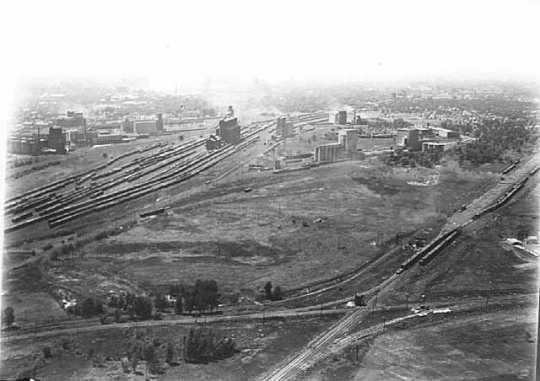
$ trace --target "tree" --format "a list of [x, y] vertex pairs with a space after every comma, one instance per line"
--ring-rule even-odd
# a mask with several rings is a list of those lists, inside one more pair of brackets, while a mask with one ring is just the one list
[[176, 299], [175, 306], [175, 313], [178, 314], [182, 314], [183, 312], [183, 303], [182, 296], [178, 295]]
[[120, 309], [116, 308], [118, 309], [115, 309], [114, 314], [114, 318], [116, 323], [119, 323], [121, 321], [121, 317], [122, 315]]
[[98, 314], [102, 313], [103, 311], [102, 305], [100, 301], [92, 297], [87, 297], [82, 303], [80, 307], [80, 313], [83, 317], [88, 318]]
[[264, 288], [265, 294], [266, 299], [272, 299], [272, 283], [269, 281], [265, 284]]
[[14, 309], [12, 307], [8, 306], [3, 310], [2, 317], [2, 324], [7, 325], [5, 326], [9, 327], [14, 323], [15, 319]]
[[281, 288], [278, 286], [277, 285], [274, 289], [272, 297], [273, 297], [273, 300], [281, 300], [283, 297]]
[[170, 342], [167, 343], [166, 354], [166, 362], [170, 365], [174, 363], [174, 355], [175, 357], [174, 345]]
[[147, 319], [151, 318], [152, 314], [152, 303], [150, 299], [150, 298], [142, 296], [137, 296], [134, 301], [133, 306], [134, 313], [138, 316], [143, 319]]
[[168, 308], [168, 302], [166, 298], [163, 294], [157, 294], [155, 298], [154, 303], [155, 306], [158, 311], [163, 311]]

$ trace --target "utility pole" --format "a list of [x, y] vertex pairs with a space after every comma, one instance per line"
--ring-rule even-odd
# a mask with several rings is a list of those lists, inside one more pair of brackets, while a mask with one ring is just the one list
[[409, 295], [407, 292], [406, 297], [406, 309], [408, 310], [409, 307], [408, 306]]

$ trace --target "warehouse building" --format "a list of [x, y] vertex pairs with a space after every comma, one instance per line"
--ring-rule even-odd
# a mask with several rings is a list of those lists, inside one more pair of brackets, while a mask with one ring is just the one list
[[[164, 129], [163, 124], [162, 114], [157, 114], [156, 119], [149, 119], [133, 120], [133, 132], [138, 134], [147, 135], [156, 135], [162, 133]], [[128, 121], [124, 121], [124, 131], [127, 132], [126, 129], [131, 129]]]

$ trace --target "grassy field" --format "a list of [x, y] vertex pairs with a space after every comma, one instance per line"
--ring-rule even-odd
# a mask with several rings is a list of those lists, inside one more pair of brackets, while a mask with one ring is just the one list
[[253, 297], [267, 280], [286, 288], [333, 276], [365, 262], [382, 251], [381, 242], [390, 241], [399, 233], [410, 233], [439, 223], [451, 212], [472, 196], [479, 193], [490, 181], [490, 177], [464, 177], [444, 168], [440, 169], [439, 183], [431, 187], [413, 186], [406, 183], [437, 170], [414, 171], [382, 167], [374, 162], [346, 162], [304, 171], [283, 174], [259, 173], [245, 173], [239, 178], [211, 187], [204, 187], [177, 202], [171, 202], [168, 214], [137, 222], [135, 226], [121, 234], [84, 246], [72, 262], [67, 258], [59, 265], [67, 278], [72, 270], [82, 277], [89, 267], [93, 278], [99, 276], [101, 268], [137, 283], [160, 285], [178, 282], [192, 283], [199, 278], [216, 279], [225, 295], [240, 293]]
[[[514, 237], [520, 232], [532, 235], [538, 230], [538, 218], [532, 211], [537, 210], [538, 180], [533, 178], [516, 198], [504, 207], [470, 225], [455, 244], [444, 250], [428, 266], [407, 271], [395, 285], [378, 297], [378, 303], [389, 306], [408, 302], [409, 306], [434, 303], [463, 303], [475, 297], [481, 307], [473, 312], [451, 314], [413, 324], [406, 324], [387, 330], [384, 334], [361, 341], [358, 347], [358, 359], [354, 345], [324, 360], [305, 375], [304, 380], [399, 380], [403, 379], [426, 380], [440, 379], [451, 380], [533, 380], [537, 331], [537, 258], [520, 255], [502, 242], [505, 238]], [[507, 303], [504, 307], [496, 301], [506, 297]], [[527, 296], [533, 303], [523, 303], [523, 297]], [[421, 301], [421, 295], [425, 295], [425, 301]]]

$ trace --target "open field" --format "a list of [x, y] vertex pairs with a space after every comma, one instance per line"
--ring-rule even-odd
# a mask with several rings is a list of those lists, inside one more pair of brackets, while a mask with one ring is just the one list
[[356, 356], [356, 345], [321, 362], [301, 379], [317, 381], [330, 380], [400, 380], [404, 379], [429, 380], [531, 380], [534, 373], [536, 338], [536, 305], [526, 309], [513, 307], [507, 309], [485, 313], [473, 313], [456, 315], [442, 319], [388, 329], [384, 334], [363, 340], [358, 344], [358, 360]]
[[[410, 233], [440, 224], [446, 215], [489, 184], [490, 177], [464, 179], [442, 168], [439, 184], [431, 187], [408, 186], [407, 180], [416, 178], [417, 174], [399, 170], [385, 172], [374, 162], [346, 162], [303, 171], [284, 174], [258, 173], [245, 173], [241, 179], [199, 189], [181, 201], [171, 203], [167, 214], [144, 220], [121, 234], [86, 245], [71, 260], [69, 256], [57, 264], [65, 278], [75, 278], [99, 290], [99, 278], [103, 275], [110, 279], [112, 274], [136, 283], [159, 286], [179, 282], [191, 283], [198, 279], [216, 279], [224, 295], [243, 294], [252, 298], [267, 280], [286, 288], [292, 288], [337, 274], [364, 263], [388, 247], [381, 248], [382, 243], [391, 243], [397, 233]], [[246, 194], [245, 187], [253, 189]]]
[[[66, 254], [59, 254], [57, 259], [19, 268], [5, 273], [4, 289], [20, 299], [12, 299], [16, 310], [26, 298], [34, 299], [37, 295], [53, 304], [60, 289], [81, 297], [90, 291], [100, 297], [112, 290], [138, 291], [179, 282], [191, 283], [198, 279], [216, 279], [225, 303], [233, 303], [243, 296], [248, 302], [259, 295], [262, 286], [269, 281], [286, 289], [290, 289], [331, 277], [361, 265], [400, 245], [395, 239], [398, 232], [410, 237], [422, 230], [429, 236], [435, 234], [447, 215], [484, 191], [495, 179], [491, 174], [478, 176], [457, 171], [452, 167], [429, 170], [392, 169], [380, 165], [376, 158], [360, 161], [345, 162], [302, 171], [277, 174], [239, 170], [216, 183], [206, 183], [265, 149], [262, 142], [224, 161], [205, 173], [182, 184], [105, 211], [84, 217], [57, 231], [59, 236], [28, 242], [14, 249], [6, 261], [14, 264], [33, 259], [31, 255], [19, 255], [20, 250], [43, 247], [47, 243], [73, 242], [96, 235], [99, 231], [117, 229], [113, 235], [85, 241]], [[387, 256], [381, 266], [346, 287], [324, 295], [317, 303], [370, 287], [392, 272], [405, 254], [398, 251], [395, 256]], [[144, 219], [138, 218], [138, 211], [163, 206], [170, 207], [164, 215]], [[28, 290], [18, 279], [33, 279], [38, 273], [43, 281], [40, 290]], [[438, 182], [430, 186], [410, 186], [407, 181], [420, 181], [434, 175], [438, 175]], [[27, 320], [48, 316], [46, 312], [27, 315]], [[61, 314], [50, 314], [55, 320], [69, 318], [60, 310]]]
[[[534, 177], [514, 200], [504, 207], [478, 220], [469, 226], [453, 245], [445, 249], [425, 267], [418, 266], [403, 274], [400, 279], [378, 296], [378, 305], [394, 306], [399, 305], [466, 304], [472, 297], [480, 307], [473, 312], [444, 314], [434, 318], [426, 318], [392, 327], [381, 334], [369, 336], [353, 345], [326, 358], [301, 377], [306, 380], [394, 380], [403, 379], [428, 380], [436, 379], [459, 380], [533, 380], [537, 329], [537, 257], [518, 255], [501, 242], [506, 238], [514, 237], [520, 232], [533, 235], [538, 229], [537, 215], [529, 213], [537, 207], [538, 182]], [[502, 299], [506, 300], [504, 305], [499, 303]], [[530, 302], [523, 303], [524, 298]]]

